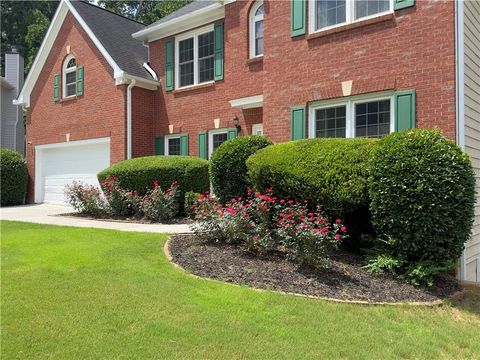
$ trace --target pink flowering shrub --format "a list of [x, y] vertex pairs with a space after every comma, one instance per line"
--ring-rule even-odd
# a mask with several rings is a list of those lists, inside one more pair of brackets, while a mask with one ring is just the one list
[[249, 249], [263, 255], [278, 252], [283, 252], [289, 260], [305, 265], [319, 267], [328, 266], [328, 253], [337, 247], [340, 242], [348, 237], [342, 220], [337, 219], [333, 224], [329, 223], [318, 207], [315, 211], [309, 211], [305, 205], [297, 203], [291, 200], [277, 199], [269, 189], [265, 194], [255, 193], [249, 190], [247, 199], [237, 198], [232, 199], [224, 207], [217, 201], [206, 194], [202, 195], [195, 206], [196, 214], [196, 222], [193, 226], [194, 233], [207, 241], [245, 244]]
[[159, 186], [157, 181], [155, 181], [153, 189], [149, 189], [143, 198], [141, 204], [141, 210], [143, 213], [144, 218], [154, 222], [161, 221], [170, 220], [178, 215], [179, 207], [179, 198], [178, 184], [174, 181], [169, 188], [164, 191]]
[[110, 176], [101, 181], [101, 186], [104, 192], [107, 201], [109, 205], [110, 212], [112, 216], [117, 217], [135, 216], [140, 218], [142, 215], [140, 208], [141, 208], [142, 199], [136, 191], [130, 191], [120, 187], [117, 180], [114, 176]]
[[67, 201], [73, 206], [75, 210], [81, 213], [95, 217], [101, 217], [106, 215], [108, 210], [108, 205], [106, 202], [101, 190], [97, 187], [89, 185], [83, 184], [80, 182], [74, 181], [71, 185], [67, 185], [65, 189], [65, 194]]

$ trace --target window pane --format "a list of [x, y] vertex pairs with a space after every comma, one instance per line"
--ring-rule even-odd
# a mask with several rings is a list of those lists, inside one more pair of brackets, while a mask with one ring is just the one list
[[357, 19], [368, 16], [388, 11], [389, 9], [389, 0], [356, 0], [355, 3], [355, 19]]
[[213, 134], [213, 150], [216, 150], [220, 145], [226, 141], [227, 141], [228, 135], [227, 137], [227, 133], [222, 133], [218, 134]]
[[190, 62], [185, 64], [180, 65], [180, 86], [186, 86], [194, 84], [194, 62]]
[[316, 110], [315, 114], [316, 120], [316, 132], [315, 136], [318, 138], [331, 137], [346, 137], [346, 117], [345, 119], [346, 107], [344, 106], [338, 106], [324, 109], [320, 109]]
[[67, 85], [66, 88], [66, 97], [76, 95], [76, 83], [72, 83], [74, 84]]
[[264, 14], [264, 6], [262, 5], [256, 10], [255, 15], [255, 16]]
[[214, 78], [214, 57], [210, 57], [208, 58], [199, 60], [199, 81], [200, 83], [213, 80]]
[[355, 105], [355, 137], [382, 137], [390, 133], [390, 100], [382, 100], [380, 101], [374, 101], [358, 104]]
[[202, 34], [198, 36], [198, 58], [202, 58], [214, 55], [214, 33], [213, 31], [208, 33]]
[[342, 23], [346, 22], [346, 0], [316, 0], [316, 30]]
[[73, 72], [66, 73], [66, 83], [69, 84], [76, 82], [76, 73], [75, 71], [71, 71]]
[[70, 59], [67, 65], [67, 68], [75, 67], [76, 66], [76, 62], [75, 58], [71, 58], [73, 59]]
[[172, 139], [168, 139], [168, 155], [179, 155], [181, 154], [180, 145], [180, 138], [170, 138]]
[[179, 42], [179, 62], [182, 63], [190, 61], [193, 61], [194, 55], [193, 49], [194, 45], [194, 38], [190, 38]]

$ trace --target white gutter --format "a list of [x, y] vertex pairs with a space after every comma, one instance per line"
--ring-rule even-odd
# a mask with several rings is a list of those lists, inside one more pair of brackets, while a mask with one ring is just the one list
[[158, 77], [154, 70], [147, 64], [149, 63], [144, 63], [143, 66], [149, 73], [155, 81], [158, 81]]
[[[463, 151], [465, 149], [465, 101], [464, 88], [465, 84], [464, 77], [464, 5], [463, 0], [455, 1], [455, 49], [456, 83], [456, 141]], [[459, 261], [459, 265], [458, 278], [461, 280], [465, 280], [466, 268], [465, 249], [461, 255]]]
[[132, 98], [131, 93], [132, 95], [132, 89], [135, 85], [137, 81], [133, 78], [127, 88], [127, 159], [131, 159], [132, 157]]

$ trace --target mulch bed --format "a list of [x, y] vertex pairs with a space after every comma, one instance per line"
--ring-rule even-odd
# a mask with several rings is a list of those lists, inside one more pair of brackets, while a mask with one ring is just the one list
[[444, 276], [438, 278], [433, 289], [425, 290], [411, 285], [402, 280], [386, 274], [372, 274], [363, 268], [364, 258], [360, 255], [342, 251], [337, 251], [331, 255], [332, 263], [330, 269], [319, 269], [305, 268], [287, 261], [280, 255], [271, 256], [267, 258], [261, 258], [250, 252], [244, 247], [221, 244], [207, 244], [192, 235], [176, 235], [171, 238], [169, 249], [174, 262], [186, 270], [198, 276], [264, 289], [351, 301], [384, 302], [431, 302], [450, 296], [460, 289], [454, 277]]
[[185, 224], [189, 225], [194, 221], [185, 217], [174, 218], [174, 219], [168, 221], [158, 222], [154, 222], [133, 217], [93, 217], [89, 215], [83, 214], [84, 213], [70, 212], [72, 213], [57, 214], [53, 216], [70, 217], [78, 217], [87, 219], [92, 220], [113, 222], [128, 223], [151, 224]]

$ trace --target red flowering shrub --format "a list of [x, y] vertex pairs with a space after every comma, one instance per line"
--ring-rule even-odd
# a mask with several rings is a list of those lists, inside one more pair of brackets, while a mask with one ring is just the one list
[[173, 182], [169, 188], [164, 191], [159, 186], [157, 181], [155, 181], [153, 189], [147, 191], [146, 195], [143, 198], [141, 204], [141, 211], [146, 219], [156, 222], [157, 221], [161, 221], [170, 220], [177, 216], [179, 209], [179, 203], [178, 198], [179, 192], [177, 183]]
[[105, 197], [109, 205], [111, 215], [115, 217], [121, 217], [130, 216], [141, 217], [141, 211], [140, 211], [142, 200], [137, 191], [132, 191], [121, 188], [115, 176], [108, 176], [106, 179], [101, 181], [101, 186], [105, 195]]
[[65, 189], [65, 195], [69, 203], [73, 206], [75, 210], [81, 213], [92, 216], [97, 217], [103, 216], [107, 214], [108, 206], [103, 195], [101, 190], [97, 187], [80, 183], [81, 182], [74, 181], [71, 185], [67, 185]]
[[346, 229], [341, 220], [337, 220], [334, 224], [330, 224], [318, 209], [314, 212], [309, 212], [305, 205], [297, 203], [292, 200], [279, 199], [273, 195], [270, 189], [265, 194], [255, 193], [249, 190], [247, 199], [233, 198], [224, 207], [218, 202], [206, 194], [201, 196], [196, 205], [196, 222], [193, 226], [194, 233], [207, 241], [233, 243], [243, 243], [251, 250], [261, 254], [266, 254], [280, 251], [284, 253], [289, 260], [306, 265], [317, 266], [326, 266], [328, 252], [335, 248], [339, 242], [347, 238]]

